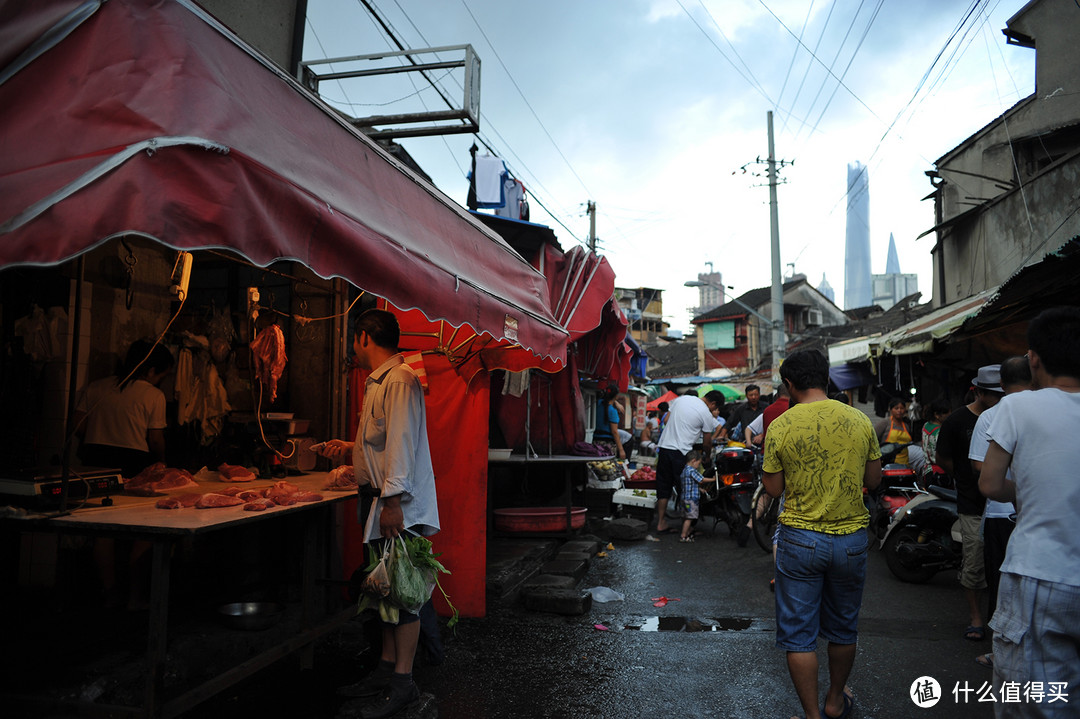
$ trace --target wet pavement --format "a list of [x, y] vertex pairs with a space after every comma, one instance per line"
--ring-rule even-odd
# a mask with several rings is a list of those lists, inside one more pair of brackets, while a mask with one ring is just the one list
[[[707, 519], [695, 543], [680, 544], [676, 535], [664, 535], [660, 541], [616, 542], [605, 557], [595, 557], [579, 588], [607, 587], [626, 596], [622, 601], [596, 603], [581, 617], [526, 611], [518, 601], [490, 596], [488, 617], [462, 620], [454, 632], [444, 631], [445, 660], [436, 666], [420, 657], [415, 675], [421, 691], [434, 696], [434, 709], [402, 715], [406, 719], [479, 719], [501, 717], [754, 717], [784, 719], [801, 713], [786, 670], [784, 653], [775, 648], [771, 557], [754, 544], [740, 550], [722, 526], [710, 534]], [[990, 671], [974, 663], [976, 654], [990, 650], [989, 641], [973, 642], [961, 638], [967, 615], [955, 574], [940, 574], [926, 585], [903, 584], [891, 576], [880, 552], [872, 550], [861, 619], [859, 653], [850, 683], [857, 701], [851, 719], [906, 717], [991, 718], [992, 704], [978, 702], [975, 693], [959, 704], [953, 696], [954, 687], [978, 689], [992, 678]], [[333, 694], [336, 687], [356, 681], [375, 660], [373, 624], [354, 620], [317, 643], [313, 671], [300, 671], [297, 656], [286, 657], [247, 680], [216, 695], [183, 715], [187, 719], [231, 719], [279, 717], [335, 717], [343, 701]], [[207, 628], [192, 660], [177, 661], [171, 645], [172, 669], [196, 676], [226, 665], [225, 650], [243, 658], [245, 633], [231, 631], [227, 647], [222, 645], [220, 631]], [[124, 681], [134, 690], [130, 698], [137, 702], [138, 678], [119, 674], [127, 669], [121, 651], [100, 652], [88, 638], [81, 649], [99, 676], [108, 676], [102, 701], [123, 699]], [[919, 709], [908, 696], [913, 683], [925, 675], [938, 680], [943, 697], [932, 709]], [[519, 542], [510, 552], [501, 540], [491, 540], [491, 556], [504, 564], [512, 554], [527, 555]], [[136, 628], [146, 615], [133, 615], [127, 656], [137, 656], [142, 645]], [[107, 630], [114, 638], [125, 630], [113, 625]], [[587, 529], [607, 543], [600, 527]], [[96, 675], [87, 669], [84, 680], [88, 687]]]
[[[605, 558], [595, 558], [580, 587], [606, 586], [625, 595], [624, 601], [596, 603], [585, 616], [563, 616], [525, 611], [515, 602], [497, 603], [483, 619], [463, 619], [454, 633], [445, 633], [445, 661], [436, 667], [420, 663], [415, 674], [422, 691], [433, 694], [439, 717], [450, 719], [509, 717], [792, 717], [800, 707], [788, 677], [783, 652], [775, 648], [773, 598], [768, 588], [772, 558], [753, 543], [741, 550], [722, 527], [713, 534], [702, 532], [694, 544], [680, 544], [674, 534], [660, 540], [615, 544]], [[973, 661], [977, 653], [989, 650], [989, 642], [970, 642], [960, 637], [966, 622], [963, 599], [954, 575], [941, 574], [926, 585], [902, 584], [888, 572], [882, 554], [872, 552], [861, 620], [859, 653], [850, 683], [857, 701], [851, 718], [950, 717], [961, 719], [993, 716], [991, 703], [978, 703], [973, 693], [967, 703], [957, 703], [952, 692], [957, 684], [977, 689], [992, 677]], [[291, 717], [283, 698], [295, 692], [307, 697], [296, 709], [304, 716], [334, 716], [340, 701], [331, 695], [334, 687], [354, 680], [374, 656], [357, 624], [321, 643], [312, 675], [302, 676], [288, 660], [197, 708], [187, 716], [203, 718], [274, 715]], [[908, 696], [913, 682], [924, 675], [936, 678], [944, 696], [934, 708], [919, 709]]]

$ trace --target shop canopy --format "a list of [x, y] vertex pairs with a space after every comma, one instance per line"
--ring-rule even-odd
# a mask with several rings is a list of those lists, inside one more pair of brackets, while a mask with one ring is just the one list
[[937, 343], [946, 342], [969, 318], [974, 317], [997, 291], [996, 287], [938, 309], [870, 342], [871, 346], [877, 346], [879, 356], [884, 354], [907, 355], [933, 352]]
[[497, 236], [343, 120], [338, 114], [192, 2], [181, 0], [34, 0], [0, 0], [0, 229], [0, 268], [18, 264], [49, 265], [66, 261], [111, 238], [137, 233], [178, 249], [228, 248], [263, 266], [279, 260], [299, 261], [323, 277], [341, 277], [403, 309], [420, 309], [429, 319], [472, 328], [507, 344], [518, 343], [542, 358], [564, 362], [568, 335], [550, 313], [545, 278]]

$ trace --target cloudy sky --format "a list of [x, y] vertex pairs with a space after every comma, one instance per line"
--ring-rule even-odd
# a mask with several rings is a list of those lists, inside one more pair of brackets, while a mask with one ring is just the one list
[[[925, 174], [937, 159], [1034, 89], [1034, 51], [1007, 45], [1001, 31], [1023, 0], [548, 0], [544, 2], [469, 0], [367, 0], [406, 48], [471, 44], [482, 61], [480, 137], [525, 185], [531, 196], [532, 221], [551, 225], [565, 249], [588, 238], [587, 200], [596, 202], [599, 246], [616, 271], [618, 286], [663, 288], [666, 318], [675, 330], [689, 328], [687, 308], [697, 304], [697, 291], [683, 287], [710, 263], [737, 294], [770, 284], [768, 189], [758, 159], [767, 157], [767, 111], [774, 111], [776, 158], [795, 162], [781, 171], [779, 226], [783, 272], [803, 272], [816, 287], [826, 276], [842, 308], [847, 165], [857, 161], [869, 167], [872, 272], [884, 273], [889, 234], [895, 235], [902, 272], [917, 273], [925, 301], [931, 296], [931, 237], [915, 238], [933, 225], [933, 202], [922, 200], [932, 189]], [[303, 57], [309, 61], [396, 50], [361, 0], [310, 0]], [[437, 91], [414, 72], [387, 77], [323, 82], [321, 96], [355, 117], [445, 109]], [[400, 140], [443, 192], [465, 205], [471, 134]], [[453, 102], [461, 102], [461, 71], [433, 70], [431, 76]], [[320, 73], [374, 66], [367, 62], [318, 67]]]

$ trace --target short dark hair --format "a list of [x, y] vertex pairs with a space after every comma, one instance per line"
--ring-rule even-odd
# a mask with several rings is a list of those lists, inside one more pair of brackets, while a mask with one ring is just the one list
[[816, 389], [827, 390], [829, 379], [829, 363], [824, 354], [816, 350], [800, 350], [791, 354], [780, 366], [780, 374], [782, 379], [787, 379], [796, 390], [803, 391], [810, 389]]
[[907, 406], [907, 401], [900, 397], [894, 397], [888, 401], [888, 409], [891, 411], [895, 406], [902, 405]]
[[722, 392], [718, 390], [711, 390], [704, 395], [703, 399], [716, 405], [718, 409], [722, 410], [725, 405], [725, 398]]
[[130, 346], [120, 370], [119, 380], [124, 381], [121, 387], [126, 387], [132, 380], [144, 377], [151, 369], [160, 373], [171, 368], [175, 363], [175, 359], [169, 350], [163, 345], [154, 343], [148, 340], [138, 340]]
[[359, 315], [354, 324], [354, 331], [357, 337], [365, 331], [376, 345], [385, 349], [397, 350], [400, 337], [400, 329], [396, 316], [388, 311], [379, 309], [368, 309]]
[[1015, 356], [1007, 359], [1001, 363], [1000, 371], [1001, 385], [1003, 389], [1018, 385], [1022, 385], [1027, 386], [1031, 384], [1032, 378], [1029, 362], [1025, 356]]
[[746, 386], [744, 394], [748, 394], [752, 391], [758, 391], [760, 394], [760, 387], [755, 384], [751, 384]]
[[951, 413], [951, 406], [942, 399], [936, 399], [928, 406], [928, 418], [931, 419], [938, 414]]
[[657, 406], [658, 412], [667, 412], [669, 408], [669, 404], [666, 402], [660, 402]]
[[690, 450], [687, 454], [684, 461], [688, 464], [693, 461], [700, 459], [702, 459], [702, 453], [697, 450]]
[[1065, 376], [1080, 379], [1080, 307], [1057, 307], [1043, 311], [1029, 323], [1027, 334], [1028, 345], [1031, 350], [1037, 353], [1048, 374], [1052, 376]]

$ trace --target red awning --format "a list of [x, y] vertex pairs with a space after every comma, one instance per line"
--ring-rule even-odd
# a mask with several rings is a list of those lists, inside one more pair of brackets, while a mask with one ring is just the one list
[[579, 372], [596, 381], [616, 383], [622, 392], [628, 388], [631, 350], [626, 343], [628, 321], [614, 297], [615, 272], [606, 259], [577, 246], [562, 255], [555, 247], [547, 245], [543, 261], [553, 305], [553, 315], [568, 331], [575, 347]]
[[230, 248], [263, 266], [278, 260], [298, 260], [323, 277], [341, 277], [403, 309], [418, 308], [428, 317], [518, 343], [540, 356], [564, 361], [567, 335], [551, 315], [545, 278], [492, 232], [337, 116], [335, 112], [189, 1], [111, 0], [105, 3], [70, 0], [0, 0], [0, 219], [0, 268], [17, 264], [56, 264], [120, 234], [140, 233], [177, 249]]
[[659, 409], [659, 404], [664, 403], [669, 403], [679, 396], [675, 392], [669, 391], [664, 394], [651, 401], [646, 404], [646, 409], [649, 411], [654, 411]]

